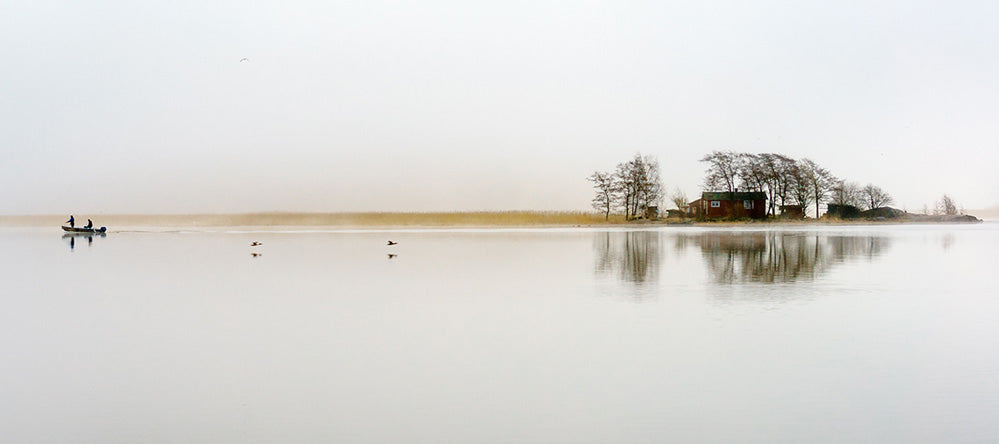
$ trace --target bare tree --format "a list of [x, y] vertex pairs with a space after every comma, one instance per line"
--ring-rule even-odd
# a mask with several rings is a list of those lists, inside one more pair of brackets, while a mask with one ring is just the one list
[[659, 206], [664, 197], [664, 189], [661, 176], [661, 169], [657, 158], [650, 155], [641, 156], [639, 153], [636, 157], [641, 157], [642, 163], [644, 169], [643, 180], [640, 187], [641, 206], [646, 208], [652, 206]]
[[596, 171], [587, 179], [593, 183], [595, 190], [595, 196], [591, 202], [593, 208], [605, 214], [605, 220], [609, 219], [609, 215], [615, 200], [617, 188], [614, 176], [607, 172]]
[[778, 206], [790, 203], [806, 207], [811, 203], [816, 203], [816, 217], [818, 217], [818, 205], [824, 201], [834, 184], [834, 178], [828, 171], [809, 159], [798, 161], [784, 155], [773, 153], [739, 154], [740, 160], [739, 181], [741, 190], [767, 192], [769, 204], [767, 210], [768, 214], [775, 215]]
[[615, 173], [615, 180], [617, 181], [619, 190], [618, 199], [618, 206], [624, 209], [626, 220], [630, 220], [634, 215], [637, 210], [639, 194], [639, 182], [641, 182], [639, 165], [637, 165], [634, 160], [618, 164]]
[[938, 202], [936, 203], [935, 214], [942, 215], [956, 215], [960, 213], [957, 203], [948, 195], [944, 194]]
[[699, 161], [708, 163], [704, 184], [706, 191], [726, 191], [730, 193], [735, 192], [740, 171], [742, 168], [743, 157], [738, 153], [731, 151], [714, 151], [704, 157]]
[[853, 206], [859, 208], [863, 206], [863, 199], [860, 188], [856, 183], [840, 180], [832, 189], [832, 197], [830, 203], [838, 205], [849, 206]]
[[832, 174], [826, 169], [820, 166], [810, 159], [805, 158], [798, 162], [799, 168], [810, 189], [811, 195], [811, 201], [815, 204], [816, 218], [819, 218], [819, 207], [821, 203], [827, 199], [828, 195], [837, 182]]
[[619, 164], [615, 172], [615, 178], [619, 186], [618, 205], [624, 208], [626, 218], [630, 219], [638, 216], [641, 210], [650, 206], [658, 205], [663, 196], [663, 188], [659, 164], [657, 159], [651, 156], [645, 156], [637, 153], [630, 161]]
[[893, 203], [893, 198], [886, 192], [879, 187], [872, 184], [867, 184], [861, 191], [865, 204], [869, 207], [866, 209], [876, 209]]
[[740, 154], [741, 158], [740, 163], [739, 177], [740, 187], [748, 191], [765, 192], [768, 186], [767, 175], [762, 156], [757, 154]]
[[791, 200], [794, 204], [802, 207], [802, 212], [811, 202], [814, 195], [812, 191], [812, 184], [809, 178], [806, 169], [799, 163], [789, 169], [788, 176], [788, 189]]
[[776, 209], [779, 201], [781, 206], [786, 204], [790, 191], [791, 178], [795, 162], [794, 160], [784, 155], [773, 153], [768, 153], [759, 155], [762, 161], [768, 184], [768, 188], [770, 195], [770, 215], [776, 215]]
[[682, 210], [688, 206], [689, 202], [683, 191], [677, 186], [672, 193], [670, 197], [671, 202], [676, 206], [678, 210]]

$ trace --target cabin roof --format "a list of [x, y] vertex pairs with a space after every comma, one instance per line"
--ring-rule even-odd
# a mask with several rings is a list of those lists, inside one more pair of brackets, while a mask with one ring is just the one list
[[766, 200], [766, 193], [762, 192], [736, 192], [732, 193], [726, 192], [703, 192], [701, 199], [706, 200]]

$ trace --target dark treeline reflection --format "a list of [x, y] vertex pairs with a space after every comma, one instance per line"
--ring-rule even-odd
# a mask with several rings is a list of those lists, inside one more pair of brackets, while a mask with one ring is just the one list
[[879, 255], [890, 246], [890, 238], [874, 236], [834, 236], [819, 234], [776, 232], [717, 232], [692, 234], [641, 231], [637, 232], [606, 232], [597, 234], [594, 243], [596, 275], [615, 275], [622, 281], [637, 284], [651, 284], [659, 281], [665, 245], [670, 245], [676, 254], [686, 251], [700, 251], [710, 280], [717, 283], [735, 283], [752, 282], [775, 283], [814, 279], [837, 264], [856, 259], [869, 260]]
[[887, 248], [890, 241], [885, 237], [861, 236], [829, 236], [799, 233], [761, 232], [757, 233], [708, 233], [692, 236], [698, 243], [712, 280], [721, 283], [756, 282], [789, 282], [805, 279], [813, 279], [825, 272], [834, 265], [855, 258], [871, 259]]
[[595, 262], [595, 271], [597, 275], [613, 275], [624, 281], [638, 284], [657, 283], [659, 278], [663, 253], [661, 232], [655, 231], [633, 231], [631, 232], [602, 232], [597, 234], [594, 240]]

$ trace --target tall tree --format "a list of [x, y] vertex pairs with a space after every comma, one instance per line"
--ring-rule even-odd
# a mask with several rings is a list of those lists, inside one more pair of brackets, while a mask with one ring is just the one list
[[859, 186], [855, 183], [851, 182], [847, 182], [844, 180], [840, 180], [832, 189], [832, 197], [830, 203], [838, 205], [852, 206], [860, 208], [864, 205], [863, 200]]
[[651, 156], [644, 156], [637, 152], [632, 159], [617, 166], [615, 173], [615, 178], [619, 185], [619, 191], [618, 198], [619, 206], [624, 208], [626, 218], [630, 219], [638, 216], [641, 210], [650, 206], [657, 205], [662, 200], [663, 188], [659, 164], [657, 159]]
[[766, 170], [764, 166], [763, 157], [757, 154], [746, 154], [741, 154], [739, 176], [740, 187], [747, 191], [766, 192], [768, 184]]
[[941, 198], [936, 204], [935, 213], [939, 215], [956, 215], [964, 211], [959, 211], [958, 204], [948, 195], [944, 194]]
[[789, 183], [788, 188], [791, 201], [796, 205], [801, 206], [803, 211], [812, 201], [813, 197], [811, 182], [808, 177], [808, 173], [805, 167], [799, 162], [798, 162], [789, 170], [788, 177]]
[[798, 162], [799, 168], [808, 184], [811, 194], [811, 200], [815, 204], [816, 218], [819, 218], [819, 208], [821, 203], [827, 199], [829, 193], [836, 184], [836, 179], [828, 170], [820, 166], [810, 159], [805, 158]]
[[676, 206], [678, 210], [682, 210], [688, 206], [689, 202], [687, 198], [683, 192], [679, 187], [675, 187], [670, 197], [671, 202]]
[[867, 205], [868, 209], [876, 209], [892, 203], [893, 199], [890, 195], [879, 187], [872, 184], [867, 184], [861, 191], [865, 205]]
[[663, 200], [665, 191], [662, 181], [660, 165], [658, 159], [650, 155], [639, 155], [636, 157], [641, 157], [644, 168], [643, 180], [640, 187], [640, 195], [643, 207], [660, 206], [660, 202]]
[[789, 195], [791, 180], [794, 164], [794, 160], [784, 155], [773, 153], [760, 154], [768, 183], [768, 187], [770, 194], [770, 215], [776, 215], [776, 209], [786, 204]]
[[618, 206], [624, 209], [626, 220], [630, 220], [634, 215], [633, 208], [637, 208], [639, 173], [637, 166], [633, 161], [628, 161], [617, 165], [615, 173], [615, 179], [618, 184], [619, 193], [618, 196]]
[[614, 176], [608, 172], [604, 172], [596, 171], [587, 179], [593, 183], [595, 191], [595, 196], [591, 202], [594, 209], [601, 211], [605, 214], [605, 220], [609, 219], [609, 215], [615, 202], [617, 186]]
[[738, 184], [739, 173], [742, 168], [743, 157], [739, 154], [733, 151], [715, 151], [705, 156], [699, 161], [708, 163], [704, 184], [706, 191], [726, 191], [730, 193], [734, 192]]

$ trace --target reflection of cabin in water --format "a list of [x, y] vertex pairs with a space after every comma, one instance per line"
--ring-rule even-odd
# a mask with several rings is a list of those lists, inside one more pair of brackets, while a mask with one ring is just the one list
[[687, 208], [688, 216], [707, 219], [722, 218], [766, 218], [766, 194], [762, 192], [704, 192], [699, 200], [692, 201]]

